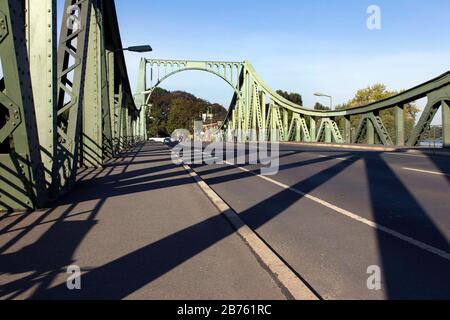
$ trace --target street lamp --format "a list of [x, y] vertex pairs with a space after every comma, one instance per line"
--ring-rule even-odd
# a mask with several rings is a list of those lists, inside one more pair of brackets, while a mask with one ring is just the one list
[[142, 53], [148, 52], [152, 52], [153, 50], [151, 46], [149, 45], [142, 45], [138, 46], [133, 46], [126, 48], [116, 49], [116, 51], [126, 51]]
[[330, 109], [333, 110], [333, 100], [332, 96], [326, 94], [320, 93], [315, 93], [314, 95], [318, 97], [326, 97], [330, 99]]

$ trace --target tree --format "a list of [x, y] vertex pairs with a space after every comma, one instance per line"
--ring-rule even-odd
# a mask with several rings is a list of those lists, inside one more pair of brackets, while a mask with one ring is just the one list
[[192, 127], [194, 119], [197, 118], [192, 112], [192, 110], [194, 107], [192, 101], [186, 100], [181, 98], [177, 98], [172, 102], [171, 106], [166, 127], [167, 131], [170, 133], [174, 132], [177, 129], [189, 129]]
[[289, 101], [290, 101], [298, 105], [303, 106], [303, 102], [301, 94], [297, 93], [289, 93], [286, 91], [281, 90], [277, 90], [276, 93], [278, 94]]
[[152, 106], [149, 111], [147, 117], [148, 136], [170, 136], [175, 129], [187, 129], [193, 132], [193, 122], [197, 120], [201, 121], [201, 114], [212, 112], [213, 116], [212, 122], [223, 121], [228, 111], [219, 104], [212, 104], [206, 100], [200, 99], [189, 93], [181, 91], [177, 91], [171, 92], [160, 88], [156, 88], [151, 97], [150, 102]]
[[[377, 101], [385, 99], [398, 94], [399, 92], [395, 91], [391, 91], [383, 84], [378, 83], [374, 85], [358, 90], [353, 99], [342, 105], [336, 107], [338, 110], [355, 108], [364, 105]], [[414, 103], [405, 105], [404, 109], [405, 115], [405, 139], [408, 140], [413, 130], [416, 120], [417, 115], [420, 111]], [[380, 112], [380, 116], [389, 134], [395, 143], [395, 116], [392, 108]], [[361, 116], [351, 117], [351, 124], [354, 129], [358, 128]], [[343, 125], [341, 122], [341, 128]]]
[[325, 106], [318, 102], [316, 102], [314, 106], [315, 111], [316, 110], [323, 111], [328, 111], [332, 110], [330, 108]]

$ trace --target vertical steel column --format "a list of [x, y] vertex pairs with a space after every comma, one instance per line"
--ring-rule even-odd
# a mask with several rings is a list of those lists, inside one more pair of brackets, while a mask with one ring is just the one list
[[345, 143], [350, 143], [352, 142], [351, 131], [351, 121], [350, 116], [345, 116], [343, 117], [344, 123], [344, 139]]
[[120, 112], [120, 146], [123, 151], [126, 148], [127, 144], [127, 117], [128, 119], [125, 103], [125, 98], [123, 95], [122, 105], [121, 103]]
[[57, 174], [55, 174], [52, 185], [52, 190], [54, 194], [66, 192], [70, 190], [75, 180], [78, 167], [79, 145], [81, 142], [81, 117], [84, 92], [84, 83], [86, 63], [86, 51], [91, 11], [91, 0], [66, 0], [65, 3], [60, 35], [60, 42], [58, 50], [58, 80], [57, 113], [58, 117], [57, 121], [58, 141], [56, 161], [57, 167]]
[[123, 142], [123, 90], [122, 85], [123, 84], [119, 83], [119, 92], [117, 96], [116, 94], [115, 101], [115, 131], [116, 147], [116, 151], [119, 152], [121, 151]]
[[142, 126], [142, 135], [145, 142], [148, 138], [147, 131], [147, 114], [149, 106], [145, 105], [144, 106], [141, 114], [142, 116], [142, 120], [141, 118]]
[[109, 113], [111, 117], [111, 126], [112, 152], [114, 156], [118, 150], [118, 142], [117, 138], [118, 134], [118, 125], [117, 127], [118, 119], [118, 115], [116, 111], [117, 105], [116, 79], [115, 72], [115, 52], [107, 50], [106, 52], [107, 62], [107, 71], [109, 95]]
[[264, 92], [262, 90], [260, 93], [261, 108], [262, 126], [263, 130], [265, 130], [267, 129], [266, 116], [266, 96]]
[[250, 127], [250, 121], [251, 97], [250, 99], [251, 92], [250, 85], [251, 87], [250, 79], [250, 75], [248, 71], [246, 69], [245, 73], [244, 86], [245, 86], [244, 91], [245, 100], [244, 115], [244, 126], [243, 131], [244, 129], [245, 133], [243, 137], [245, 141], [247, 140], [249, 127]]
[[251, 113], [252, 121], [251, 132], [250, 141], [254, 141], [258, 140], [257, 129], [257, 118], [258, 114], [257, 107], [258, 109], [258, 104], [257, 100], [259, 99], [257, 91], [257, 87], [256, 83], [253, 83], [252, 90], [252, 102]]
[[124, 108], [124, 142], [125, 148], [127, 148], [128, 149], [130, 145], [130, 119], [128, 105], [125, 105]]
[[443, 100], [442, 103], [442, 115], [443, 135], [443, 147], [446, 148], [450, 148], [450, 101], [448, 100]]
[[278, 113], [277, 115], [278, 109], [277, 111], [278, 106], [274, 106], [274, 104], [271, 109], [272, 114], [271, 117], [270, 139], [270, 141], [275, 141], [278, 139], [279, 139], [277, 132], [277, 127], [278, 127], [277, 123], [278, 117]]
[[43, 165], [41, 160], [41, 156], [31, 82], [28, 55], [25, 34], [25, 9], [23, 1], [11, 0], [0, 0], [0, 58], [3, 71], [2, 78], [0, 82], [0, 210], [28, 210], [43, 206], [47, 200], [47, 192]]
[[137, 90], [135, 100], [137, 108], [139, 108], [145, 104], [146, 103], [145, 98], [145, 94], [142, 92], [146, 91], [147, 87], [146, 79], [147, 77], [146, 69], [147, 65], [147, 62], [145, 58], [141, 58], [139, 66], [138, 80], [137, 83]]
[[332, 134], [330, 125], [330, 121], [333, 119], [326, 118], [328, 119], [323, 119], [324, 123], [325, 141], [327, 143], [331, 143], [332, 141]]
[[103, 161], [103, 137], [102, 114], [103, 99], [102, 94], [102, 64], [101, 60], [102, 54], [101, 26], [100, 28], [101, 17], [98, 16], [99, 10], [96, 0], [92, 0], [92, 5], [88, 41], [86, 68], [84, 88], [83, 106], [82, 119], [83, 117], [82, 128], [82, 142], [81, 153], [82, 165], [86, 167], [97, 167], [101, 165]]
[[371, 118], [370, 115], [369, 115], [366, 120], [366, 128], [367, 140], [367, 144], [375, 144], [375, 133], [374, 126], [371, 120], [369, 119]]
[[302, 139], [302, 133], [301, 122], [302, 120], [299, 114], [297, 121], [296, 122], [296, 128], [295, 141], [300, 142]]
[[138, 138], [138, 120], [139, 122], [138, 114], [137, 116], [135, 112], [134, 114], [133, 119], [133, 143], [136, 143]]
[[105, 29], [104, 0], [97, 0], [96, 7], [96, 12], [99, 29], [99, 47], [100, 51], [99, 57], [100, 73], [99, 75], [100, 93], [102, 116], [100, 123], [102, 127], [102, 163], [106, 160], [111, 158], [114, 156], [113, 147], [113, 114], [110, 110], [109, 91], [108, 68], [108, 54], [106, 48]]
[[137, 88], [137, 95], [135, 98], [136, 106], [140, 111], [138, 123], [139, 136], [142, 136], [143, 139], [146, 139], [147, 133], [146, 135], [147, 130], [146, 125], [146, 113], [147, 109], [146, 102], [146, 96], [143, 92], [147, 90], [147, 71], [146, 73], [147, 66], [147, 62], [145, 58], [142, 58], [140, 62], [139, 69]]
[[289, 140], [289, 137], [286, 136], [289, 134], [289, 114], [287, 110], [285, 109], [283, 109], [283, 130], [285, 133], [285, 137], [283, 137], [283, 140]]
[[396, 145], [399, 146], [404, 146], [405, 144], [405, 130], [404, 126], [405, 122], [404, 111], [404, 107], [403, 105], [401, 106], [399, 105], [394, 107], [395, 126], [396, 138]]
[[56, 0], [40, 0], [42, 1], [25, 0], [26, 18], [26, 32], [29, 62], [36, 116], [36, 120], [41, 153], [42, 162], [44, 166], [47, 187], [50, 187], [53, 176], [53, 160], [56, 153], [56, 147], [57, 143], [56, 136], [56, 44], [57, 40], [56, 29]]
[[312, 115], [310, 118], [310, 133], [312, 141], [312, 142], [316, 142], [317, 140], [316, 125], [316, 121], [314, 117]]

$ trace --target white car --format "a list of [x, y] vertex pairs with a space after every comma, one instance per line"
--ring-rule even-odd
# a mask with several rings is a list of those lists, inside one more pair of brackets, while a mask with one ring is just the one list
[[164, 143], [164, 142], [166, 138], [150, 138], [149, 141], [153, 142], [157, 142]]
[[169, 137], [165, 137], [163, 138], [150, 138], [149, 141], [153, 142], [166, 143], [164, 144], [168, 143], [171, 143], [172, 141], [173, 140]]

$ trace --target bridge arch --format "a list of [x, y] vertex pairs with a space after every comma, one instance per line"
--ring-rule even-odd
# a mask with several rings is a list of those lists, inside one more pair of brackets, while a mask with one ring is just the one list
[[[239, 82], [240, 74], [244, 67], [244, 63], [240, 62], [210, 62], [192, 61], [170, 60], [165, 61], [157, 60], [145, 60], [145, 66], [141, 66], [140, 74], [141, 82], [145, 84], [147, 75], [148, 74], [147, 67], [150, 66], [151, 83], [149, 88], [145, 85], [145, 90], [143, 90], [144, 98], [143, 105], [149, 105], [152, 94], [155, 88], [159, 87], [165, 80], [177, 74], [188, 71], [197, 71], [209, 73], [218, 77], [226, 82], [232, 89], [237, 97], [242, 98], [241, 92], [239, 88]], [[156, 74], [155, 82], [153, 84], [153, 78]]]

